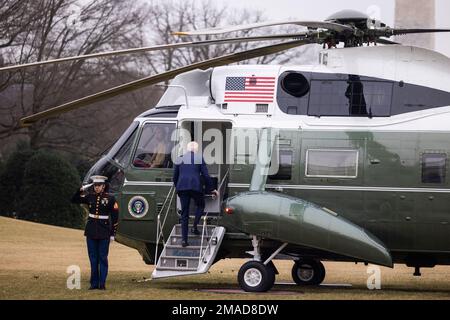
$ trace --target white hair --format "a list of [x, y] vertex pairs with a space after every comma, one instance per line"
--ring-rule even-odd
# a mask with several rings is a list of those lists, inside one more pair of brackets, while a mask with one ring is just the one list
[[199, 146], [197, 142], [193, 141], [192, 141], [187, 144], [187, 150], [189, 151], [198, 152], [198, 150]]

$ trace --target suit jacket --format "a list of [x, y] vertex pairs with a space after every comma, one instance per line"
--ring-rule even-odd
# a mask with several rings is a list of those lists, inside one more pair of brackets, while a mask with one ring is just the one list
[[212, 182], [210, 177], [208, 173], [207, 167], [201, 154], [196, 153], [192, 152], [188, 152], [182, 156], [178, 157], [175, 163], [175, 168], [173, 177], [173, 181], [175, 185], [177, 192], [182, 191], [194, 191], [203, 193], [203, 184], [200, 177], [203, 177], [206, 187], [206, 192], [209, 193], [213, 190], [212, 187]]

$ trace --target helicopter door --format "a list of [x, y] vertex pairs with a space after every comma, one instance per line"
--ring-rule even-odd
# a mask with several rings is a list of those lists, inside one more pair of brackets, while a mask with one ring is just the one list
[[[141, 124], [138, 134], [138, 141], [133, 154], [130, 166], [126, 172], [126, 181], [122, 196], [124, 205], [129, 206], [123, 220], [142, 221], [147, 221], [150, 223], [156, 223], [156, 219], [158, 214], [162, 209], [165, 200], [172, 186], [173, 165], [171, 154], [175, 144], [174, 140], [177, 121], [162, 121], [151, 121]], [[143, 227], [135, 232], [146, 232], [139, 238], [147, 239], [149, 227]]]
[[[211, 195], [205, 195], [205, 211], [210, 216], [218, 215], [220, 213], [222, 200], [227, 197], [228, 190], [229, 170], [229, 166], [226, 160], [226, 151], [229, 144], [228, 139], [232, 126], [231, 122], [201, 121], [183, 121], [180, 127], [183, 133], [180, 137], [180, 144], [184, 145], [191, 140], [199, 142], [214, 188], [218, 190], [219, 194], [219, 198], [212, 199]], [[190, 213], [194, 214], [196, 208], [192, 200], [191, 203]], [[180, 212], [182, 203], [177, 198], [177, 207]]]

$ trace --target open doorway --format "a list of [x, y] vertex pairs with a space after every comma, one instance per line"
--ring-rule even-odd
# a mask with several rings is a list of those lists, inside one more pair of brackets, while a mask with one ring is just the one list
[[[183, 150], [187, 150], [183, 148], [188, 142], [193, 141], [198, 142], [207, 166], [209, 175], [210, 175], [213, 183], [213, 187], [219, 191], [219, 198], [212, 199], [211, 195], [205, 195], [205, 211], [210, 215], [219, 215], [222, 201], [228, 197], [228, 189], [229, 165], [227, 162], [227, 147], [231, 133], [232, 126], [231, 122], [209, 121], [204, 121], [194, 120], [192, 121], [183, 121], [180, 125], [181, 132], [180, 137], [180, 144]], [[195, 213], [195, 207], [191, 203], [191, 214]], [[182, 210], [179, 202], [177, 200], [177, 209]]]

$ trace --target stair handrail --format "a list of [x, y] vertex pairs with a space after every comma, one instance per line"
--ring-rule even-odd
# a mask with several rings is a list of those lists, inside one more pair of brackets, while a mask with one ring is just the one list
[[229, 173], [229, 169], [228, 169], [223, 177], [221, 182], [220, 183], [218, 187], [219, 190], [221, 190], [222, 186], [225, 181], [225, 180], [227, 177]]
[[[204, 254], [202, 254], [203, 247], [203, 243], [205, 232], [206, 229], [207, 231], [206, 224], [208, 213], [208, 212], [205, 212], [205, 215], [202, 217], [203, 219], [202, 235], [201, 238], [199, 256], [199, 260], [197, 268], [197, 271], [202, 261], [206, 254], [206, 249]], [[207, 247], [209, 247], [210, 246], [211, 238], [209, 239]]]
[[[168, 213], [170, 209], [170, 207], [172, 203], [174, 196], [176, 193], [175, 187], [173, 186], [172, 186], [169, 192], [170, 195], [170, 191], [173, 191], [171, 196], [170, 197], [170, 201], [167, 207], [166, 212], [164, 218], [164, 220], [162, 224], [162, 229], [165, 226], [166, 220], [168, 216]], [[162, 209], [161, 210], [162, 212]]]
[[[164, 201], [160, 211], [158, 214], [157, 219], [156, 245], [155, 252], [155, 257], [154, 261], [157, 266], [158, 249], [159, 245], [159, 241], [162, 237], [162, 239], [163, 246], [165, 246], [165, 242], [164, 237], [163, 230], [168, 214], [169, 209], [170, 211], [170, 206], [173, 200], [173, 197], [175, 193], [174, 185], [173, 187], [172, 185]], [[169, 198], [170, 198], [170, 201], [167, 207], [166, 213], [165, 214], [163, 223], [161, 225], [161, 214], [164, 210], [164, 208]]]
[[[211, 235], [211, 237], [206, 246], [205, 252], [202, 255], [203, 243], [204, 237], [206, 224], [208, 213], [207, 211], [203, 217], [203, 227], [201, 241], [200, 246], [199, 261], [197, 269], [200, 267], [200, 264], [203, 260], [207, 253], [207, 250], [211, 248], [212, 236], [214, 232]], [[218, 189], [221, 194], [217, 197], [220, 202], [220, 200], [224, 190], [222, 187], [228, 176], [230, 170], [228, 169], [225, 174], [220, 183], [218, 187]], [[215, 227], [219, 226], [218, 225], [218, 221], [216, 218]]]

